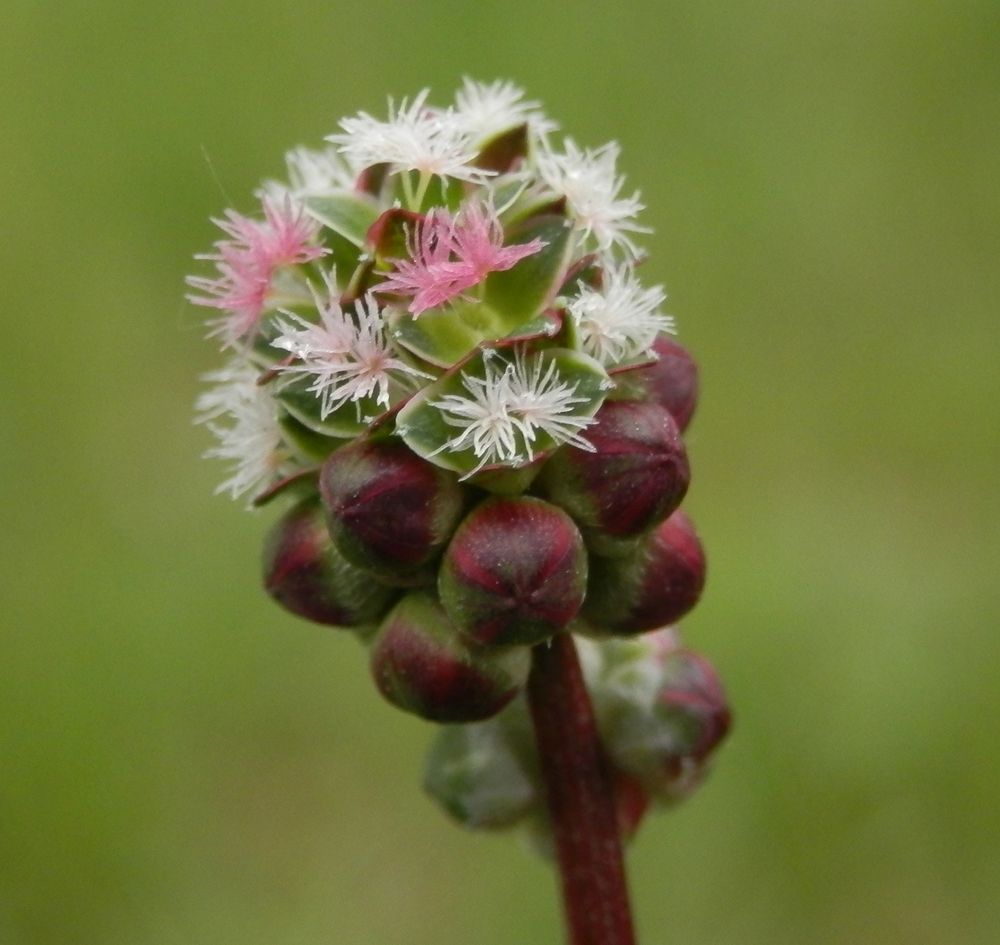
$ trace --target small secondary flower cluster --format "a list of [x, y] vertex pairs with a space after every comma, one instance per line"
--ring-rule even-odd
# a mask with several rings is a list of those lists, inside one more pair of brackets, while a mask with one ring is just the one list
[[[362, 112], [343, 121], [322, 150], [299, 148], [287, 154], [287, 180], [263, 183], [256, 216], [229, 210], [215, 221], [223, 235], [204, 259], [215, 272], [189, 278], [191, 302], [214, 310], [208, 325], [229, 359], [197, 402], [197, 416], [219, 441], [208, 453], [231, 463], [220, 490], [259, 506], [282, 494], [297, 499], [267, 539], [265, 583], [272, 596], [295, 613], [321, 623], [354, 628], [371, 646], [373, 675], [380, 691], [398, 706], [438, 721], [472, 723], [517, 710], [530, 648], [558, 633], [631, 636], [672, 624], [695, 604], [703, 587], [705, 558], [690, 523], [679, 509], [690, 475], [681, 433], [695, 408], [696, 370], [686, 351], [667, 337], [674, 323], [662, 310], [665, 293], [638, 280], [640, 197], [626, 191], [614, 142], [592, 151], [556, 137], [556, 126], [511, 83], [465, 81], [450, 106], [432, 106], [425, 91], [390, 107], [386, 121]], [[661, 716], [659, 734], [638, 753], [657, 767], [689, 757], [704, 762], [703, 740], [664, 736]], [[717, 742], [725, 703], [717, 686], [711, 715]], [[627, 780], [640, 766], [635, 760], [619, 765]], [[632, 650], [648, 663], [652, 650]], [[639, 793], [657, 792], [643, 780]]]

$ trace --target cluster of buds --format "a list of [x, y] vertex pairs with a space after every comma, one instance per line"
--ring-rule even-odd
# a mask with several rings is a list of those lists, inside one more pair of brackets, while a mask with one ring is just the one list
[[425, 92], [391, 107], [384, 122], [365, 113], [343, 120], [325, 149], [289, 152], [287, 181], [264, 183], [253, 216], [230, 211], [215, 221], [224, 235], [204, 258], [215, 272], [190, 278], [191, 302], [214, 310], [208, 326], [229, 358], [197, 403], [198, 417], [219, 441], [208, 453], [232, 464], [221, 490], [259, 507], [281, 497], [294, 500], [265, 542], [264, 585], [276, 602], [305, 619], [350, 630], [369, 647], [373, 681], [386, 700], [445, 726], [431, 752], [426, 784], [445, 808], [472, 826], [539, 820], [537, 763], [527, 732], [523, 693], [533, 648], [562, 633], [578, 634], [605, 748], [617, 780], [625, 832], [635, 828], [650, 799], [675, 800], [693, 788], [729, 722], [725, 698], [709, 664], [678, 646], [672, 626], [698, 602], [705, 576], [705, 555], [689, 519], [679, 509], [691, 477], [682, 435], [697, 402], [697, 372], [690, 355], [670, 338], [674, 321], [662, 312], [664, 291], [638, 281], [639, 194], [624, 195], [616, 145], [581, 150], [511, 84], [465, 81], [450, 107], [433, 107]]
[[[714, 669], [703, 657], [683, 647], [674, 628], [665, 628], [645, 635], [596, 641], [583, 636], [577, 642], [585, 678], [612, 774], [619, 825], [623, 838], [631, 839], [652, 804], [673, 805], [687, 797], [703, 780], [711, 754], [729, 730], [730, 716], [722, 686]], [[432, 743], [425, 770], [425, 788], [454, 820], [472, 829], [499, 830], [522, 824], [543, 853], [551, 853], [551, 833], [545, 809], [545, 790], [530, 719], [524, 700], [518, 700], [486, 722], [441, 728]]]

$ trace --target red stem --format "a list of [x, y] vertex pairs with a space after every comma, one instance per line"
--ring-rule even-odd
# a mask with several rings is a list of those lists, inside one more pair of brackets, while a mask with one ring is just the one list
[[612, 779], [600, 745], [594, 716], [571, 635], [563, 632], [550, 642], [534, 647], [528, 693], [556, 845], [570, 945], [635, 945]]

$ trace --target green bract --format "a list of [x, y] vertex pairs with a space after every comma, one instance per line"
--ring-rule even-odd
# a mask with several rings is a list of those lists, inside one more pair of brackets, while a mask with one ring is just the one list
[[304, 202], [305, 209], [309, 215], [360, 248], [365, 246], [369, 229], [375, 222], [380, 212], [378, 203], [375, 199], [363, 194], [342, 192], [321, 196], [308, 197]]

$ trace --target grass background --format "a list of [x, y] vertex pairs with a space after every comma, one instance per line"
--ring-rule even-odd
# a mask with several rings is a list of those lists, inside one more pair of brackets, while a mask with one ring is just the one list
[[1000, 241], [1000, 9], [994, 0], [925, 0], [583, 3], [427, 4], [42, 2], [7, 0], [0, 40], [0, 274], [4, 317], [0, 709], [0, 942], [4, 945], [323, 945], [559, 942], [553, 878], [514, 838], [468, 835], [446, 821], [417, 788], [428, 727], [379, 701], [357, 645], [281, 614], [258, 590], [258, 544], [273, 513], [249, 515], [211, 492], [222, 470], [198, 458], [208, 441], [189, 421], [198, 375], [218, 363], [193, 311], [180, 301], [191, 255], [215, 238], [207, 216], [246, 202], [259, 179], [280, 173], [283, 150], [333, 132], [337, 118], [430, 85], [445, 102], [462, 75], [515, 78], [582, 144], [621, 141], [623, 169], [648, 203], [650, 279], [666, 283], [683, 340], [703, 362], [704, 398], [688, 441], [696, 476], [688, 504], [710, 552], [707, 598], [686, 623], [687, 638], [721, 668], [738, 721], [707, 788], [684, 808], [649, 820], [629, 856], [643, 944], [993, 943], [1000, 920], [1000, 765], [998, 761], [998, 245]]

